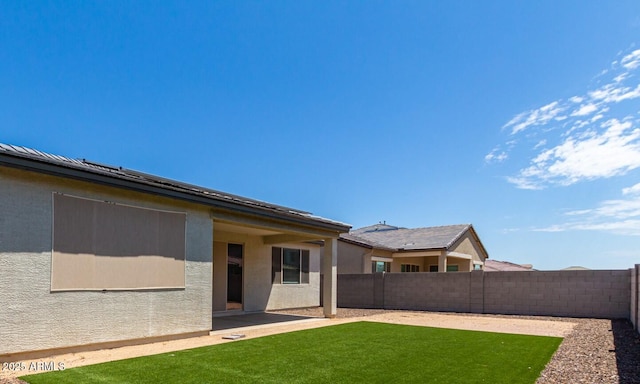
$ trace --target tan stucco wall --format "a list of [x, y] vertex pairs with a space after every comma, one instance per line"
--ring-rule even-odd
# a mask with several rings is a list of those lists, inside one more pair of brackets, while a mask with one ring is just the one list
[[[242, 244], [244, 248], [243, 275], [243, 311], [248, 312], [254, 312], [279, 309], [318, 306], [320, 291], [320, 246], [306, 243], [292, 243], [268, 245], [263, 244], [261, 237], [247, 234], [216, 231], [214, 223], [214, 307], [214, 311], [224, 311], [226, 307], [226, 289], [227, 271], [226, 249], [228, 243]], [[309, 284], [272, 284], [271, 278], [272, 264], [272, 246], [300, 249], [306, 249], [310, 251], [310, 261]], [[219, 271], [217, 267], [219, 261], [223, 266]]]
[[421, 272], [425, 272], [425, 257], [394, 257], [391, 267], [391, 272], [401, 272], [401, 264], [407, 264], [418, 265]]
[[425, 268], [425, 272], [429, 272], [429, 269], [431, 265], [433, 265], [438, 266], [439, 258], [435, 256], [424, 257], [425, 261], [424, 262]]
[[[0, 325], [0, 354], [167, 335], [210, 330], [212, 306], [212, 224], [207, 210], [195, 205], [135, 192], [0, 167]], [[186, 238], [185, 289], [114, 291], [50, 292], [52, 232], [52, 192], [59, 192], [87, 198], [111, 201], [135, 206], [186, 212]]]
[[373, 249], [372, 256], [375, 257], [392, 258], [393, 256], [393, 252], [384, 250], [377, 249]]
[[260, 269], [267, 269], [268, 285], [271, 289], [271, 293], [266, 306], [266, 310], [271, 310], [289, 308], [296, 308], [320, 306], [320, 255], [321, 247], [317, 245], [302, 243], [275, 244], [274, 246], [302, 249], [306, 249], [310, 251], [309, 280], [309, 284], [271, 284], [271, 246], [266, 246], [264, 250], [267, 255], [260, 258], [260, 263], [256, 262], [256, 266], [260, 265]]
[[450, 251], [468, 254], [472, 256], [474, 261], [484, 262], [484, 255], [481, 249], [478, 244], [474, 239], [469, 232], [467, 232], [451, 247]]
[[473, 270], [473, 264], [472, 260], [471, 260], [460, 258], [453, 257], [449, 256], [447, 259], [447, 267], [455, 265], [458, 266], [458, 272], [469, 272]]
[[338, 241], [338, 274], [371, 273], [371, 249], [348, 243], [342, 241]]

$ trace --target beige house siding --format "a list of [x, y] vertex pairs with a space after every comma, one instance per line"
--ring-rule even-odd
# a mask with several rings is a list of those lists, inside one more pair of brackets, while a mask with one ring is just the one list
[[425, 266], [424, 257], [405, 257], [405, 258], [395, 256], [391, 268], [391, 272], [401, 272], [401, 264], [408, 264], [415, 265], [419, 266], [419, 272], [425, 272]]
[[451, 251], [470, 255], [473, 257], [472, 261], [478, 262], [482, 262], [483, 260], [481, 256], [483, 254], [482, 250], [478, 246], [478, 242], [474, 241], [472, 236], [470, 232], [468, 231], [453, 245]]
[[432, 265], [437, 267], [438, 265], [438, 257], [432, 256], [428, 257], [425, 257], [425, 272], [429, 272], [429, 269]]
[[[1, 167], [0, 174], [0, 268], [2, 274], [0, 281], [0, 354], [151, 337], [211, 330], [212, 304], [212, 223], [207, 210], [196, 205], [124, 190]], [[186, 213], [186, 240], [185, 289], [176, 289], [108, 291], [81, 291], [51, 292], [52, 196], [56, 192], [139, 207], [182, 212]]]
[[[214, 230], [214, 262], [213, 291], [214, 299], [213, 308], [214, 312], [225, 311], [227, 298], [227, 243], [242, 244], [244, 248], [243, 275], [243, 301], [242, 309], [246, 312], [254, 312], [279, 309], [318, 306], [320, 294], [320, 246], [307, 243], [292, 243], [268, 245], [264, 245], [261, 237], [247, 234], [222, 232]], [[310, 250], [309, 284], [272, 284], [272, 266], [271, 251], [274, 246], [280, 247]]]
[[[294, 308], [311, 307], [320, 305], [320, 259], [321, 247], [308, 244], [279, 244], [275, 246], [299, 249], [306, 249], [310, 251], [309, 280], [309, 284], [271, 284], [271, 257], [261, 258], [265, 264], [264, 267], [268, 268], [268, 273], [265, 288], [270, 288], [270, 294], [265, 310], [273, 310], [287, 308]], [[271, 256], [271, 245], [265, 249]]]
[[371, 273], [371, 249], [353, 244], [342, 241], [338, 241], [338, 273], [341, 274], [366, 273]]

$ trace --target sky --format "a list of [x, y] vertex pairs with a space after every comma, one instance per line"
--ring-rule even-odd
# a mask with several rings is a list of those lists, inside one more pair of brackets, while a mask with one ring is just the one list
[[6, 1], [0, 2], [0, 142], [131, 169], [307, 211], [357, 228], [381, 222], [408, 228], [470, 223], [474, 226], [491, 259], [530, 264], [536, 269], [549, 270], [578, 265], [594, 269], [626, 269], [640, 263], [640, 1], [627, 1], [223, 1]]

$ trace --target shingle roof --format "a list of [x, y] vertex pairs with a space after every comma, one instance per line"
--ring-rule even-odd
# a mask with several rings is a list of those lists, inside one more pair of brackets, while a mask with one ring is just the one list
[[397, 249], [377, 242], [365, 239], [351, 233], [344, 233], [340, 235], [340, 240], [341, 240], [371, 249], [372, 248], [376, 248], [384, 250], [393, 251], [397, 251]]
[[341, 235], [342, 238], [367, 244], [376, 247], [382, 247], [397, 250], [414, 250], [437, 249], [446, 249], [453, 245], [466, 231], [472, 228], [471, 224], [466, 224], [442, 226], [418, 228], [413, 229], [397, 227], [385, 224], [378, 224], [354, 230], [348, 234]]
[[530, 271], [534, 270], [531, 265], [525, 265], [517, 264], [505, 261], [491, 260], [485, 260], [484, 270], [489, 272], [498, 271]]
[[43, 166], [39, 168], [38, 164], [53, 166], [47, 168], [47, 172], [55, 173], [52, 169], [65, 169], [73, 171], [73, 175], [88, 174], [104, 176], [113, 181], [114, 185], [120, 185], [122, 181], [148, 186], [201, 198], [200, 201], [221, 202], [231, 206], [243, 206], [252, 209], [265, 211], [281, 216], [295, 217], [306, 222], [326, 224], [339, 230], [346, 231], [351, 227], [347, 224], [314, 215], [308, 212], [269, 203], [177, 181], [124, 168], [101, 164], [83, 159], [72, 159], [67, 157], [51, 154], [25, 147], [0, 143], [0, 165], [6, 165], [34, 170], [45, 171]]

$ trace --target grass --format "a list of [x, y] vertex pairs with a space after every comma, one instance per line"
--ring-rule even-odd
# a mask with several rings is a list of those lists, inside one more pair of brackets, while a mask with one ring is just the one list
[[351, 383], [355, 382], [378, 383], [401, 382], [442, 383], [534, 383], [561, 342], [561, 338], [479, 332], [366, 322], [358, 322], [263, 337], [175, 352], [118, 361], [22, 377], [26, 381], [33, 384], [46, 383], [288, 383]]

